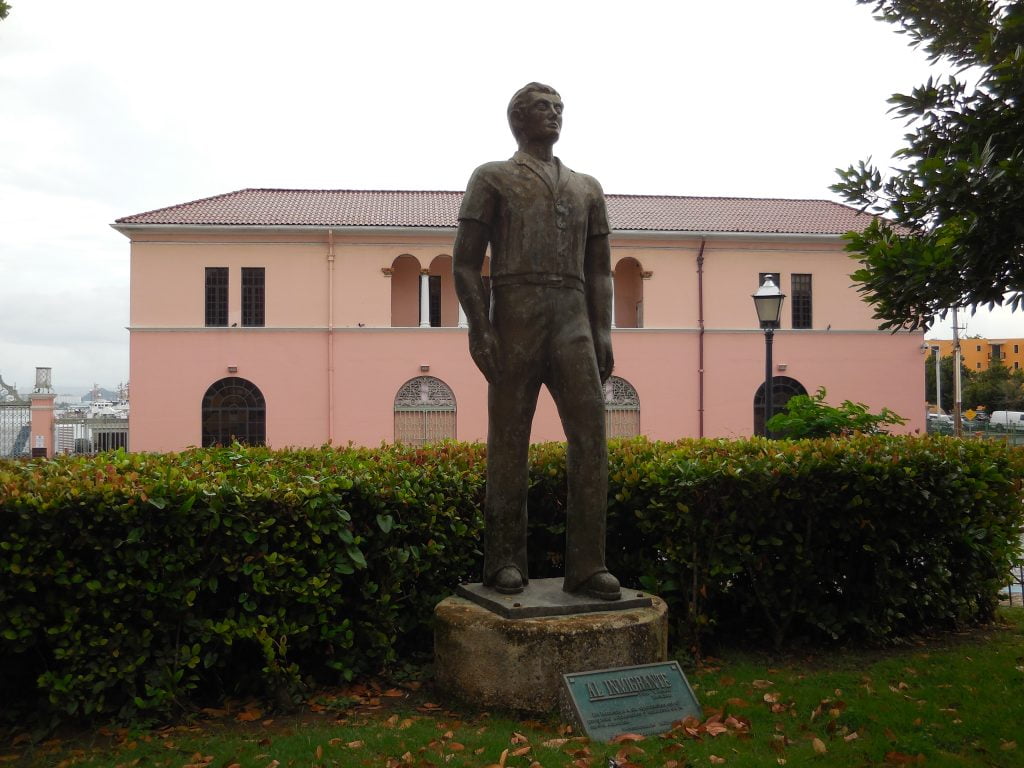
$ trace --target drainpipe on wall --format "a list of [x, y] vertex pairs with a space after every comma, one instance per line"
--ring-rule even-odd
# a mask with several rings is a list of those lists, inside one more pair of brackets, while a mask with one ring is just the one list
[[333, 445], [334, 437], [335, 402], [334, 389], [334, 342], [333, 338], [334, 328], [334, 275], [335, 259], [333, 229], [328, 229], [328, 252], [327, 256], [328, 274], [328, 311], [327, 334], [327, 377], [328, 399], [328, 443]]
[[704, 254], [706, 239], [701, 237], [696, 262], [697, 268], [698, 310], [698, 437], [703, 438], [705, 433], [704, 426], [705, 381], [704, 362], [704, 347], [705, 335], [704, 312], [703, 272], [704, 262]]

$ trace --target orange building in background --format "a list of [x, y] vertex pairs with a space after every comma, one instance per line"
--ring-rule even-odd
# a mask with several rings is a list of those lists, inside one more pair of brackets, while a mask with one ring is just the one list
[[[1002, 339], [962, 338], [960, 342], [962, 363], [968, 370], [977, 371], [986, 369], [993, 365], [1002, 365], [1010, 369], [1017, 370], [1024, 368], [1024, 338]], [[926, 343], [931, 346], [938, 346], [940, 357], [952, 356], [953, 352], [953, 340], [927, 340]]]

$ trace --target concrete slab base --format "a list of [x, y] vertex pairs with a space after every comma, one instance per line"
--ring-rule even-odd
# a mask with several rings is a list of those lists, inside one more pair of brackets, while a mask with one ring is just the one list
[[505, 618], [465, 598], [454, 596], [441, 601], [435, 608], [435, 681], [441, 691], [479, 708], [498, 708], [540, 714], [552, 713], [558, 709], [562, 674], [658, 662], [667, 660], [667, 605], [657, 597], [646, 595], [652, 604], [623, 610], [516, 619]]
[[522, 592], [510, 595], [502, 594], [479, 583], [460, 584], [455, 591], [458, 596], [466, 598], [507, 618], [530, 618], [592, 612], [623, 610], [651, 606], [651, 595], [641, 591], [623, 590], [619, 600], [604, 600], [579, 594], [563, 592], [563, 578], [530, 579]]

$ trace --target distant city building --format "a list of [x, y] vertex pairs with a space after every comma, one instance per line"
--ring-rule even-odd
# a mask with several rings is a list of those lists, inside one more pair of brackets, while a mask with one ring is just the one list
[[[1024, 338], [1002, 338], [998, 339], [962, 338], [960, 342], [962, 363], [970, 370], [975, 371], [983, 370], [995, 365], [1001, 365], [1010, 369], [1017, 370], [1024, 368]], [[929, 340], [925, 342], [931, 346], [938, 346], [942, 357], [951, 356], [953, 352], [953, 340]]]
[[[487, 385], [468, 355], [466, 325], [454, 292], [451, 256], [461, 192], [247, 189], [118, 219], [112, 226], [131, 240], [130, 372], [132, 385], [131, 450], [168, 451], [234, 439], [280, 447], [391, 441], [484, 440], [487, 432]], [[614, 376], [607, 385], [608, 434], [670, 440], [688, 436], [744, 437], [758, 430], [764, 419], [764, 341], [750, 297], [769, 274], [788, 297], [774, 343], [773, 402], [779, 410], [790, 396], [826, 387], [830, 403], [849, 399], [894, 410], [909, 419], [905, 431], [923, 429], [922, 333], [882, 333], [848, 277], [856, 265], [844, 251], [841, 235], [870, 221], [854, 209], [829, 201], [608, 195], [614, 280]], [[533, 427], [533, 441], [564, 439], [555, 406], [545, 391]]]

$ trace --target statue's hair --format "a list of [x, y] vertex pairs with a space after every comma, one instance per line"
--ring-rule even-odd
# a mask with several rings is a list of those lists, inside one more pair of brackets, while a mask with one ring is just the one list
[[518, 139], [519, 135], [514, 115], [524, 107], [528, 96], [532, 93], [545, 93], [560, 97], [560, 95], [553, 87], [537, 82], [531, 82], [519, 89], [513, 96], [508, 105], [507, 112], [508, 121], [514, 137]]

